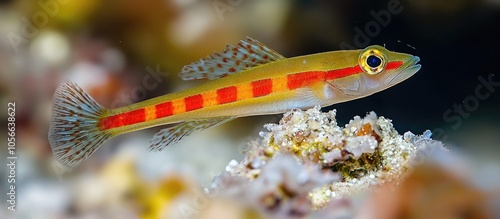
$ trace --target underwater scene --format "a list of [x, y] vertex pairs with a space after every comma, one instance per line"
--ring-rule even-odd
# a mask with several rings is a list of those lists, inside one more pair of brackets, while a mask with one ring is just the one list
[[255, 0], [157, 0], [146, 1], [48, 0], [29, 1], [2, 0], [0, 6], [0, 101], [3, 108], [0, 159], [0, 218], [14, 219], [103, 218], [184, 219], [287, 219], [360, 218], [364, 219], [429, 218], [500, 218], [500, 0], [385, 0], [381, 1]]

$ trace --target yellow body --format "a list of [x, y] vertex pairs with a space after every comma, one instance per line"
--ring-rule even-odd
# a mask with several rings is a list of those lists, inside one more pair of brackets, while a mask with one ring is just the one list
[[175, 126], [161, 131], [151, 140], [152, 150], [160, 150], [190, 134], [194, 130], [202, 130], [228, 121], [238, 117], [280, 113], [296, 108], [308, 108], [316, 106], [326, 106], [367, 96], [388, 88], [405, 80], [420, 70], [419, 57], [401, 53], [391, 52], [380, 46], [372, 46], [362, 50], [338, 51], [288, 58], [284, 57], [255, 40], [248, 38], [239, 42], [238, 47], [228, 46], [222, 54], [218, 53], [184, 67], [181, 77], [188, 80], [202, 78], [214, 79], [200, 86], [158, 97], [117, 109], [106, 109], [101, 106], [76, 85], [70, 82], [63, 83], [56, 91], [54, 98], [54, 114], [49, 133], [49, 140], [57, 159], [63, 164], [70, 167], [74, 166], [93, 153], [103, 142], [116, 135], [160, 125], [179, 123]]
[[[299, 108], [315, 106], [302, 106], [299, 100], [295, 100], [297, 90], [291, 90], [287, 89], [287, 76], [294, 73], [313, 71], [325, 71], [337, 68], [338, 69], [352, 66], [357, 64], [357, 53], [338, 51], [290, 58], [259, 66], [236, 73], [223, 78], [210, 81], [200, 86], [178, 92], [165, 95], [120, 108], [110, 110], [105, 116], [118, 114], [138, 109], [151, 107], [157, 104], [169, 101], [174, 101], [174, 115], [156, 120], [153, 109], [147, 112], [148, 121], [128, 126], [115, 128], [111, 131], [120, 133], [133, 131], [161, 125], [175, 123], [183, 121], [204, 118], [227, 116], [232, 116], [241, 117], [253, 115], [274, 114], [283, 112], [294, 107]], [[241, 96], [238, 101], [231, 103], [220, 105], [215, 102], [216, 94], [213, 93], [218, 89], [230, 86], [238, 86], [238, 96]], [[273, 80], [273, 93], [264, 97], [252, 98], [252, 87], [249, 86], [250, 82], [268, 78]], [[204, 94], [204, 100], [209, 104], [201, 109], [189, 112], [185, 112], [183, 98], [197, 94]], [[322, 89], [318, 87], [313, 89]]]

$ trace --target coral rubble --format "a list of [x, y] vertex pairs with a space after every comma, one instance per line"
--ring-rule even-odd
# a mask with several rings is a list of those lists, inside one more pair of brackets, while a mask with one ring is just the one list
[[220, 197], [246, 202], [265, 215], [267, 214], [274, 218], [301, 218], [308, 215], [323, 215], [338, 207], [343, 198], [371, 189], [386, 183], [397, 183], [403, 179], [420, 159], [421, 152], [426, 151], [431, 147], [435, 150], [446, 150], [441, 143], [431, 139], [429, 130], [419, 137], [410, 132], [400, 135], [394, 128], [390, 120], [370, 112], [363, 118], [356, 116], [344, 127], [338, 126], [335, 117], [337, 111], [321, 112], [319, 106], [305, 111], [295, 110], [287, 112], [279, 123], [264, 125], [268, 132], [261, 132], [261, 140], [250, 143], [241, 162], [231, 161], [222, 174], [214, 179], [211, 191], [217, 191]]

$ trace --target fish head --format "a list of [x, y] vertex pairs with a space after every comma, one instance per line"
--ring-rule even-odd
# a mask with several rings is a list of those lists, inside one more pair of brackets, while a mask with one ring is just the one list
[[[421, 60], [418, 56], [390, 51], [383, 47], [375, 45], [368, 47], [360, 52], [358, 60], [358, 64], [363, 71], [363, 73], [359, 75], [367, 80], [364, 81], [374, 83], [377, 92], [379, 91], [393, 86], [409, 78], [419, 71], [421, 67], [421, 65], [417, 63]], [[366, 86], [370, 88], [374, 86]]]
[[417, 63], [421, 60], [418, 56], [390, 51], [381, 46], [376, 45], [360, 50], [355, 50], [349, 51], [346, 61], [346, 66], [353, 66], [353, 73], [341, 78], [336, 78], [330, 82], [341, 94], [334, 95], [338, 98], [336, 102], [343, 102], [367, 96], [379, 92], [395, 85], [409, 78], [419, 71], [422, 66]]

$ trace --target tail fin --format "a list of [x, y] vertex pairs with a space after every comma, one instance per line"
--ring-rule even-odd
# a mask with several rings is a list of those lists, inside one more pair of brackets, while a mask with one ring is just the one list
[[49, 130], [48, 137], [54, 156], [58, 162], [68, 168], [74, 168], [87, 158], [102, 144], [107, 140], [113, 136], [109, 133], [101, 131], [98, 126], [99, 121], [102, 115], [107, 109], [101, 106], [78, 86], [70, 81], [66, 81], [59, 86], [56, 90], [53, 99], [52, 117]]

